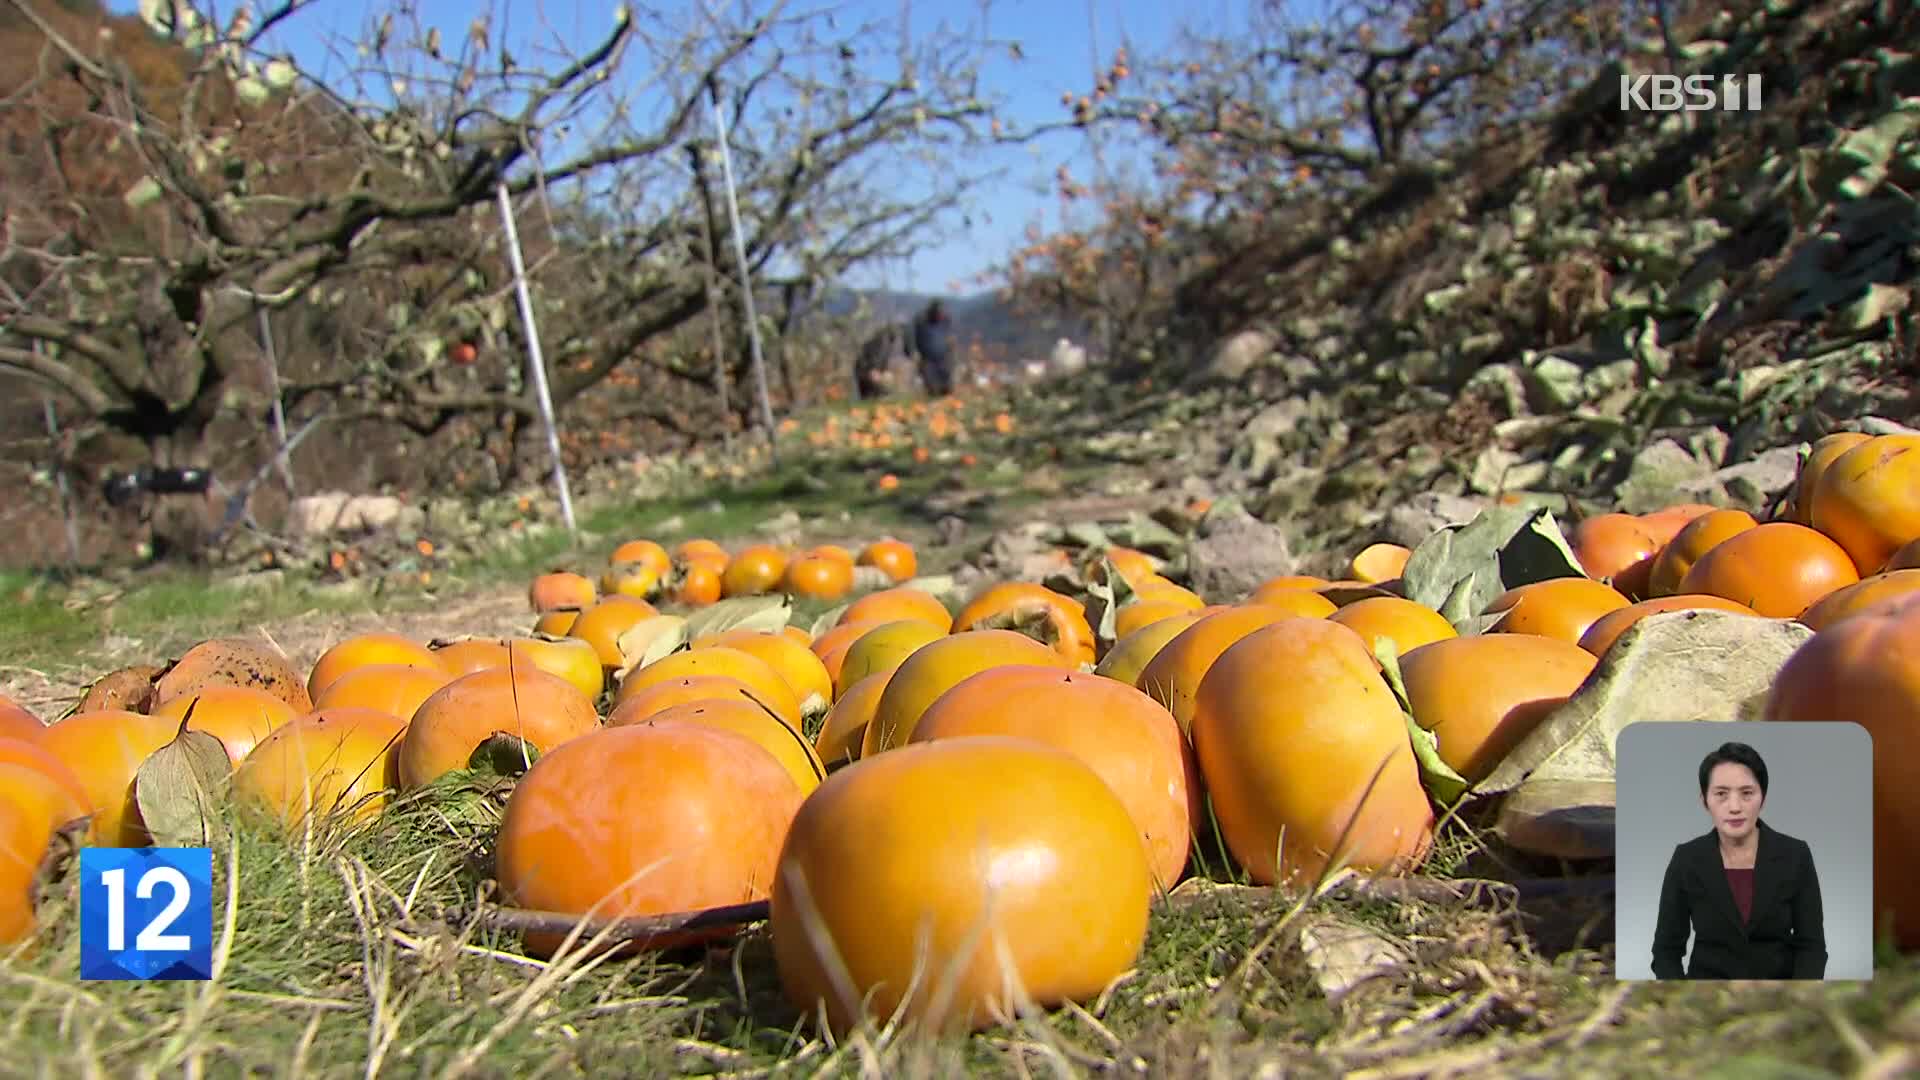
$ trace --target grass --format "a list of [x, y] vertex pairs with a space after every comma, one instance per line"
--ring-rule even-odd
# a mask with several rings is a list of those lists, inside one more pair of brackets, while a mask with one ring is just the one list
[[[1423, 1076], [1494, 1069], [1505, 1075], [1692, 1075], [1718, 1061], [1717, 1076], [1866, 1076], [1877, 1056], [1920, 1040], [1920, 966], [1887, 967], [1873, 985], [1726, 987], [1612, 984], [1598, 955], [1547, 958], [1532, 951], [1508, 912], [1449, 904], [1346, 899], [1337, 891], [1305, 905], [1263, 890], [1182, 891], [1159, 905], [1137, 967], [1097, 999], [961, 1039], [877, 1027], [837, 1041], [824, 1037], [783, 997], [764, 925], [707, 951], [593, 959], [580, 950], [542, 961], [524, 956], [513, 937], [477, 929], [465, 918], [483, 887], [499, 797], [451, 782], [394, 806], [367, 831], [287, 835], [247, 814], [229, 816], [230, 836], [215, 843], [216, 978], [206, 983], [79, 982], [73, 881], [56, 879], [42, 902], [44, 929], [35, 949], [0, 961], [0, 1009], [7, 1017], [9, 1062], [45, 1061], [54, 1075], [539, 1076], [595, 1074], [1070, 1075], [1111, 1072], [1151, 1075]], [[1299, 935], [1273, 932], [1286, 919], [1297, 925], [1361, 924], [1397, 943], [1412, 962], [1333, 1001], [1319, 987]], [[1757, 1047], [1735, 1070], [1723, 1059]]]

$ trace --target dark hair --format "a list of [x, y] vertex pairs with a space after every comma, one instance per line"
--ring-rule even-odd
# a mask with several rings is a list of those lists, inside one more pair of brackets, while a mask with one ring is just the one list
[[1753, 773], [1764, 799], [1768, 788], [1768, 770], [1760, 755], [1748, 744], [1736, 742], [1727, 742], [1708, 754], [1701, 763], [1698, 776], [1702, 799], [1706, 796], [1711, 772], [1720, 764], [1737, 764], [1745, 767]]
[[945, 317], [945, 309], [941, 300], [936, 299], [931, 301], [926, 309], [926, 316], [929, 322], [943, 321]]

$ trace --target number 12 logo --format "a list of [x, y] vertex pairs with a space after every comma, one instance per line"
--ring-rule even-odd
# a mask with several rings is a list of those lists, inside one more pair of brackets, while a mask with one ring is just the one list
[[80, 853], [81, 978], [123, 980], [206, 980], [211, 975], [211, 848], [83, 848]]

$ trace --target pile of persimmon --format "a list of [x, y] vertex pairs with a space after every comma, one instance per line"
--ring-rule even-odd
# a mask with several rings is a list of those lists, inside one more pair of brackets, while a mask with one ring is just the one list
[[[1415, 871], [1433, 848], [1440, 812], [1413, 751], [1416, 731], [1428, 732], [1443, 766], [1478, 782], [1594, 674], [1640, 619], [1696, 609], [1804, 623], [1816, 632], [1779, 673], [1765, 710], [1773, 720], [1856, 719], [1874, 734], [1875, 906], [1903, 948], [1920, 947], [1920, 876], [1895, 848], [1920, 828], [1920, 796], [1900, 771], [1920, 742], [1920, 437], [1839, 435], [1815, 443], [1787, 507], [1774, 519], [1699, 504], [1586, 517], [1571, 530], [1568, 574], [1511, 588], [1459, 625], [1405, 595], [1408, 548], [1368, 544], [1333, 578], [1289, 574], [1235, 596], [1200, 596], [1150, 553], [1114, 546], [1079, 560], [1085, 598], [1027, 581], [993, 581], [950, 600], [916, 587], [912, 548], [887, 540], [863, 548], [629, 542], [596, 578], [557, 570], [533, 581], [534, 630], [521, 637], [424, 642], [373, 632], [336, 642], [304, 673], [262, 644], [211, 641], [166, 667], [131, 669], [97, 683], [76, 713], [50, 726], [15, 706], [0, 708], [0, 938], [33, 933], [32, 874], [55, 831], [80, 821], [91, 843], [146, 842], [132, 788], [142, 763], [187, 728], [215, 736], [234, 765], [234, 794], [293, 825], [309, 814], [376, 826], [390, 798], [480, 768], [510, 780], [494, 868], [507, 903], [584, 917], [661, 915], [765, 899], [780, 978], [796, 1005], [841, 1029], [900, 1010], [934, 1027], [976, 1028], [1010, 1015], [1010, 985], [1043, 1004], [1093, 996], [1138, 959], [1154, 895], [1196, 870], [1193, 836], [1215, 832], [1250, 880], [1299, 890], [1341, 866], [1378, 874]], [[778, 592], [836, 604], [814, 627], [700, 624], [698, 609], [720, 598]], [[687, 945], [737, 932], [713, 926], [622, 943], [627, 949]], [[561, 948], [560, 935], [536, 932], [524, 944], [538, 954]]]

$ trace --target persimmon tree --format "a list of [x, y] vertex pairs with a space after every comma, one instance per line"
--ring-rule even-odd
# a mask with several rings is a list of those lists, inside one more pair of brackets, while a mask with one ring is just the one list
[[[46, 0], [0, 0], [13, 55], [29, 58], [0, 79], [0, 125], [9, 146], [0, 185], [7, 226], [0, 258], [0, 372], [54, 389], [87, 425], [127, 436], [150, 464], [208, 466], [264, 416], [250, 373], [259, 366], [258, 311], [270, 310], [301, 347], [287, 365], [285, 398], [298, 412], [387, 422], [427, 436], [466, 416], [521, 421], [534, 415], [520, 352], [521, 332], [493, 199], [502, 182], [517, 205], [556, 405], [563, 409], [635, 362], [664, 355], [642, 347], [706, 310], [704, 217], [726, 222], [707, 110], [715, 102], [728, 116], [747, 263], [757, 283], [811, 292], [867, 259], [908, 254], [978, 178], [961, 149], [980, 140], [1026, 138], [999, 125], [976, 77], [982, 38], [944, 31], [914, 39], [838, 22], [830, 10], [788, 11], [784, 3], [665, 14], [619, 7], [588, 41], [506, 40], [485, 14], [454, 42], [405, 1], [374, 13], [358, 37], [331, 44], [339, 63], [311, 72], [274, 48], [318, 4], [297, 0], [255, 15], [154, 2], [140, 19], [70, 9]], [[157, 550], [190, 551], [205, 533], [204, 510], [154, 521]], [[648, 364], [646, 381], [709, 380], [699, 363]], [[931, 196], [896, 196], [898, 170], [919, 166], [932, 176]], [[731, 242], [715, 244], [723, 281], [738, 280]]]

